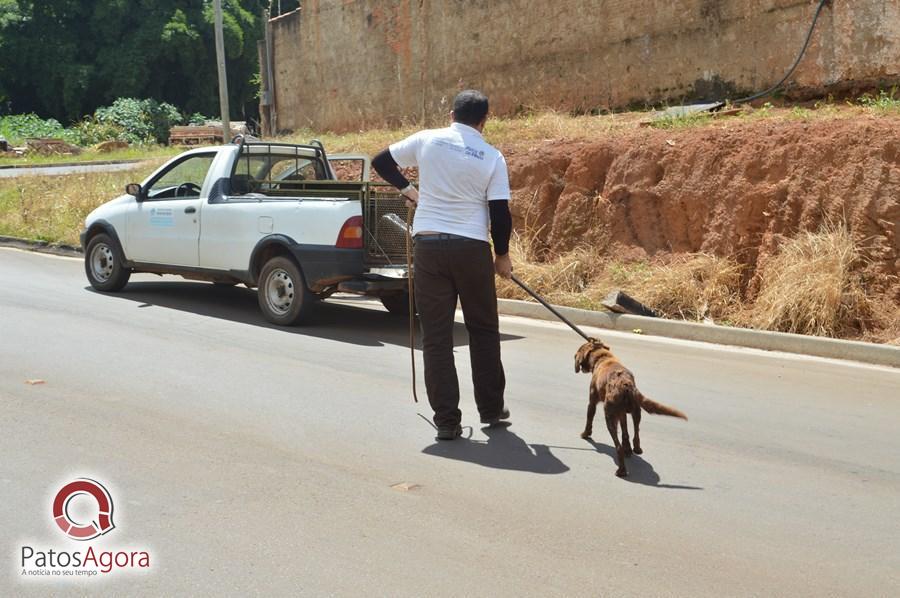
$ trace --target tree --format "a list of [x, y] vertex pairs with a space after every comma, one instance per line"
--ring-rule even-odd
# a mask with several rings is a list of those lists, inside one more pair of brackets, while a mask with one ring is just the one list
[[[212, 5], [211, 0], [0, 0], [0, 109], [16, 112], [34, 112], [64, 121], [74, 121], [119, 97], [142, 97], [172, 103], [185, 112], [218, 113]], [[257, 115], [256, 88], [252, 82], [258, 72], [256, 41], [264, 36], [261, 15], [266, 0], [224, 0], [223, 5], [230, 102], [236, 117]]]

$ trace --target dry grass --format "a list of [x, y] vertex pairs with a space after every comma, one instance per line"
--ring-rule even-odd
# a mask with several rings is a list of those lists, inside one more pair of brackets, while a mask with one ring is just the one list
[[[726, 319], [742, 308], [740, 293], [741, 266], [731, 259], [704, 254], [679, 255], [665, 261], [643, 262], [623, 262], [611, 260], [598, 249], [586, 246], [547, 259], [536, 252], [531, 238], [517, 235], [512, 240], [510, 249], [517, 276], [530, 287], [553, 303], [589, 309], [600, 309], [602, 301], [611, 290], [621, 289], [667, 317], [691, 320]], [[527, 295], [511, 281], [499, 281], [498, 295], [505, 298], [528, 299]]]
[[759, 273], [761, 283], [760, 292], [750, 311], [749, 323], [758, 328], [811, 335], [836, 336], [852, 331], [863, 332], [872, 324], [872, 305], [866, 294], [861, 280], [854, 270], [860, 260], [859, 252], [846, 226], [830, 225], [817, 232], [806, 232], [786, 242], [778, 254], [764, 264]]
[[43, 177], [32, 176], [0, 179], [0, 234], [77, 245], [85, 217], [94, 208], [124, 192], [124, 186], [128, 183], [142, 180], [160, 164], [158, 162], [134, 170], [104, 173], [88, 173]]
[[[611, 290], [621, 289], [669, 318], [746, 325], [760, 329], [833, 337], [849, 337], [900, 345], [900, 306], [884, 297], [874, 301], [867, 296], [864, 282], [859, 274], [861, 264], [860, 251], [844, 225], [833, 225], [816, 232], [802, 233], [784, 244], [779, 253], [765, 263], [759, 272], [761, 290], [755, 301], [747, 301], [741, 294], [742, 266], [735, 259], [704, 254], [686, 254], [648, 261], [624, 262], [610, 259], [601, 249], [585, 246], [559, 255], [548, 255], [533, 233], [513, 236], [511, 254], [517, 276], [552, 303], [588, 309], [601, 309], [601, 302]], [[499, 281], [498, 295], [505, 298], [530, 299], [513, 282]]]
[[742, 266], [732, 259], [700, 253], [676, 256], [668, 261], [646, 265], [629, 265], [614, 264], [611, 270], [613, 281], [619, 287], [661, 313], [664, 317], [698, 321], [729, 319], [741, 305], [740, 288]]
[[[485, 136], [490, 143], [502, 147], [508, 147], [540, 141], [566, 139], [571, 140], [590, 139], [613, 134], [619, 131], [637, 127], [637, 123], [647, 117], [648, 113], [638, 112], [616, 114], [575, 116], [553, 111], [543, 111], [532, 114], [506, 118], [492, 117], [487, 122]], [[329, 132], [316, 132], [308, 129], [300, 130], [279, 139], [283, 142], [306, 143], [315, 138], [321, 140], [330, 153], [364, 153], [372, 156], [393, 143], [424, 127], [409, 124], [395, 128], [381, 128], [337, 134]], [[434, 127], [446, 126], [448, 123], [434, 123]]]

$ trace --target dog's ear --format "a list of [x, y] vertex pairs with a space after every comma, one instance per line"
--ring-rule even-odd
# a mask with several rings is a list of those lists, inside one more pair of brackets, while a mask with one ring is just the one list
[[591, 372], [590, 356], [592, 348], [592, 343], [584, 343], [575, 354], [575, 373], [584, 372]]

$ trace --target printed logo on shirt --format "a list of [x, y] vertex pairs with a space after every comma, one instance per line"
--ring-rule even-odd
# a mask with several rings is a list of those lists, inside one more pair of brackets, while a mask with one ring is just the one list
[[484, 159], [484, 150], [477, 150], [466, 145], [465, 152], [466, 154], [480, 160]]

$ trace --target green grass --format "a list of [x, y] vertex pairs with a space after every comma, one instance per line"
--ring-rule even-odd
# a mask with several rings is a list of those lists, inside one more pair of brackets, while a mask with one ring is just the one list
[[708, 112], [694, 112], [681, 115], [673, 115], [665, 116], [652, 120], [649, 126], [654, 128], [668, 130], [689, 128], [703, 126], [712, 122], [713, 118]]
[[39, 166], [45, 164], [62, 164], [79, 163], [96, 161], [131, 160], [146, 160], [173, 157], [186, 149], [182, 146], [169, 147], [165, 146], [135, 146], [124, 149], [105, 153], [98, 152], [89, 148], [76, 155], [46, 155], [32, 154], [20, 157], [0, 157], [0, 166], [14, 165], [31, 166]]
[[866, 94], [859, 99], [859, 104], [874, 112], [885, 113], [900, 112], [900, 97], [898, 97], [898, 88], [894, 87], [889, 90], [880, 90], [878, 94], [874, 96]]

